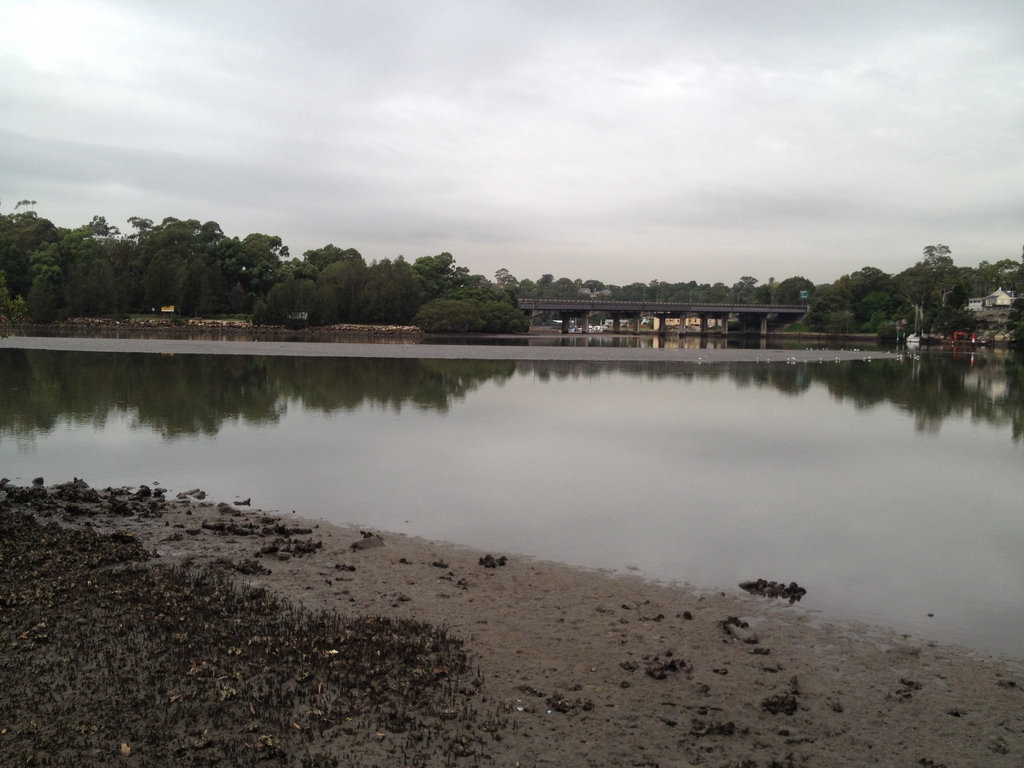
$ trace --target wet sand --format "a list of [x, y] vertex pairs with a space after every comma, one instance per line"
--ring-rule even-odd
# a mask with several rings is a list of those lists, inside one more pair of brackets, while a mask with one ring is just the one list
[[[225, 750], [233, 738], [261, 765], [303, 765], [303, 753], [336, 765], [663, 766], [714, 766], [718, 768], [776, 768], [794, 766], [1018, 767], [1024, 763], [1024, 663], [922, 641], [877, 629], [826, 623], [788, 600], [751, 594], [737, 587], [708, 592], [519, 557], [513, 553], [481, 552], [386, 532], [362, 531], [201, 500], [202, 493], [131, 507], [125, 490], [117, 503], [17, 504], [43, 520], [94, 533], [125, 536], [155, 555], [145, 567], [213, 568], [265, 589], [288, 605], [330, 611], [346, 618], [376, 616], [442, 627], [462, 644], [468, 659], [467, 671], [444, 673], [455, 692], [452, 706], [416, 714], [417, 726], [389, 729], [386, 711], [368, 712], [357, 727], [312, 707], [301, 711], [283, 733], [238, 733], [205, 721], [203, 708], [193, 709], [181, 729], [177, 764], [201, 765], [214, 738]], [[43, 724], [37, 713], [0, 710], [0, 757], [6, 745], [24, 745], [27, 722], [44, 731], [35, 757], [47, 758], [71, 723]], [[81, 764], [143, 764], [157, 747], [138, 734], [109, 738], [116, 728], [104, 728], [108, 738], [89, 741], [96, 757]], [[39, 625], [0, 626], [5, 652], [49, 654], [50, 642], [34, 642]], [[261, 714], [267, 703], [238, 682], [239, 704]], [[323, 679], [295, 679], [323, 696]], [[216, 648], [209, 648], [205, 663], [216, 664]]]

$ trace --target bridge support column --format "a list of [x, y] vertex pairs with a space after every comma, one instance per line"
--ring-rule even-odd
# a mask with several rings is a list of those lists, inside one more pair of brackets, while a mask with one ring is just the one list
[[767, 315], [763, 315], [760, 321], [760, 336], [763, 337], [767, 336], [768, 332], [768, 320]]
[[708, 332], [708, 316], [702, 313], [699, 317], [699, 332], [701, 336], [706, 336]]

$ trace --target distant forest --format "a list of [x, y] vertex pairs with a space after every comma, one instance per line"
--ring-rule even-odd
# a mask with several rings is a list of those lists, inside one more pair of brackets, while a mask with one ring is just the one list
[[[516, 307], [517, 298], [575, 298], [593, 296], [646, 302], [685, 301], [712, 303], [809, 304], [805, 328], [818, 332], [882, 334], [899, 323], [937, 334], [976, 329], [979, 317], [966, 309], [968, 300], [1001, 289], [1024, 294], [1024, 257], [958, 268], [947, 245], [927, 245], [916, 263], [896, 275], [868, 265], [820, 286], [801, 276], [765, 280], [743, 275], [734, 284], [655, 281], [618, 286], [591, 279], [542, 277], [520, 280], [503, 268], [491, 278], [471, 273], [447, 252], [408, 261], [401, 256], [367, 262], [357, 250], [328, 244], [293, 258], [279, 236], [253, 233], [242, 238], [226, 235], [216, 222], [167, 218], [158, 223], [137, 216], [129, 219], [130, 232], [122, 232], [100, 215], [76, 229], [58, 227], [32, 210], [35, 201], [20, 201], [11, 214], [0, 214], [0, 287], [10, 315], [17, 303], [33, 322], [44, 323], [75, 317], [117, 317], [157, 312], [172, 305], [176, 315], [191, 317], [245, 316], [258, 324], [287, 324], [296, 320], [316, 326], [342, 323], [415, 324], [428, 331], [518, 332], [528, 330], [529, 320]], [[1008, 330], [1021, 332], [1019, 301], [1008, 317]]]

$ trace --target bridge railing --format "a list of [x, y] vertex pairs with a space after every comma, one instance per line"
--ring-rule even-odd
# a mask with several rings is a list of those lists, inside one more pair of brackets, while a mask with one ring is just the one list
[[733, 313], [741, 313], [745, 312], [763, 314], [777, 313], [792, 314], [804, 314], [808, 309], [802, 305], [718, 303], [631, 301], [576, 299], [541, 299], [519, 298], [518, 303], [521, 310], [562, 311], [586, 310], [597, 312], [629, 312], [674, 313], [678, 312]]

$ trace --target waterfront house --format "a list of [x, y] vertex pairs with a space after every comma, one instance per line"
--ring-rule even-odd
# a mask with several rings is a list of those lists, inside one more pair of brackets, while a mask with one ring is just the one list
[[985, 297], [969, 298], [967, 308], [971, 311], [978, 311], [986, 309], [1004, 309], [1009, 308], [1017, 297], [1013, 291], [1004, 291], [1001, 287], [995, 292]]

